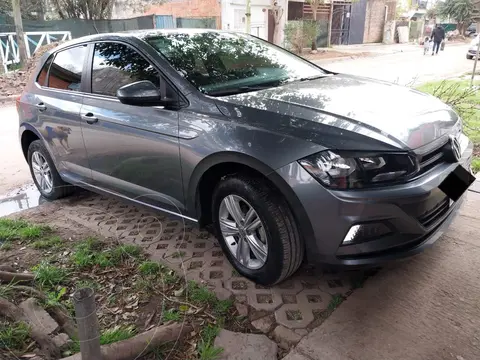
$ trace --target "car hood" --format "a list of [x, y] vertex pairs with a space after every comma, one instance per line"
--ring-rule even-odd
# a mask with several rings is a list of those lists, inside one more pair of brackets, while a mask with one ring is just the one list
[[[291, 83], [283, 86], [218, 98], [222, 102], [274, 113], [327, 126], [340, 128], [343, 134], [348, 131], [366, 135], [399, 148], [417, 149], [447, 134], [455, 131], [458, 117], [452, 109], [434, 97], [409, 88], [390, 83], [347, 75], [331, 75], [314, 80]], [[274, 121], [266, 118], [262, 121]], [[236, 107], [235, 112], [241, 111]]]

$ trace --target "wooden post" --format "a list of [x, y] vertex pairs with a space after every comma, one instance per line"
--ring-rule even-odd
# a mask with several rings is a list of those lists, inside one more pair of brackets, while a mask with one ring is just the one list
[[99, 327], [96, 312], [95, 298], [93, 289], [89, 288], [83, 288], [76, 291], [73, 296], [76, 319], [78, 326], [78, 334], [80, 345], [81, 356], [82, 360], [101, 360], [102, 358], [100, 347], [100, 338]]
[[25, 44], [23, 28], [20, 5], [20, 0], [12, 0], [12, 6], [14, 17], [15, 28], [18, 47], [20, 64], [22, 67], [26, 63], [27, 57], [26, 44]]
[[331, 47], [331, 39], [332, 29], [333, 13], [334, 5], [333, 0], [330, 0], [330, 8], [329, 19], [328, 28], [327, 43], [327, 47]]
[[473, 84], [476, 70], [478, 59], [480, 55], [480, 38], [477, 44], [477, 48], [476, 53], [473, 70], [472, 73], [470, 86], [473, 87]]

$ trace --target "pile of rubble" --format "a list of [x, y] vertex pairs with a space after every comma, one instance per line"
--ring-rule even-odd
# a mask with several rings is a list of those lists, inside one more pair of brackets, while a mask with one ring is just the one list
[[56, 42], [40, 47], [35, 53], [27, 62], [23, 69], [9, 72], [0, 76], [0, 97], [8, 97], [17, 95], [21, 93], [29, 78], [31, 74], [34, 70], [38, 62], [44, 53], [54, 48], [60, 44]]

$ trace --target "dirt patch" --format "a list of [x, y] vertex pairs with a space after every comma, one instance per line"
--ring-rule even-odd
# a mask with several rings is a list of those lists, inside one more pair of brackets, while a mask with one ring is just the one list
[[36, 67], [38, 62], [44, 53], [56, 47], [61, 43], [55, 42], [50, 44], [40, 47], [31, 58], [27, 60], [27, 64], [20, 70], [10, 72], [1, 76], [0, 79], [0, 96], [6, 96], [17, 95], [21, 93], [29, 78]]
[[317, 54], [310, 54], [310, 53], [302, 55], [305, 59], [312, 61], [329, 59], [340, 58], [360, 58], [369, 57], [373, 56], [373, 54], [368, 52], [350, 53], [347, 52], [319, 50]]
[[[30, 226], [20, 234], [31, 234], [27, 237], [20, 235], [11, 237], [0, 222], [0, 264], [12, 266], [17, 272], [33, 271], [37, 277], [31, 285], [44, 292], [50, 300], [59, 303], [73, 318], [74, 314], [71, 296], [78, 287], [90, 287], [95, 289], [98, 319], [102, 335], [116, 328], [133, 335], [171, 321], [193, 325], [194, 330], [186, 339], [174, 344], [168, 344], [139, 359], [155, 359], [167, 357], [171, 359], [198, 359], [213, 349], [213, 339], [221, 327], [234, 331], [250, 332], [250, 325], [247, 318], [238, 317], [232, 300], [220, 300], [204, 285], [185, 281], [173, 271], [150, 259], [140, 247], [119, 242], [111, 238], [100, 237], [90, 229], [55, 214], [62, 202], [46, 204], [40, 208], [25, 211], [10, 218], [17, 222], [24, 221]], [[15, 293], [9, 300], [17, 304], [26, 299], [27, 294]], [[73, 344], [70, 353], [78, 350], [78, 344]], [[4, 349], [0, 345], [0, 359]], [[0, 285], [0, 290], [4, 289], [8, 285]], [[15, 355], [22, 355], [21, 348]], [[26, 348], [31, 352], [32, 346]]]

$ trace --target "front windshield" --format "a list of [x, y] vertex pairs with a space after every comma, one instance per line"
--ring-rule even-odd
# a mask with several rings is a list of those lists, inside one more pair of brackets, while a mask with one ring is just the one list
[[147, 37], [145, 40], [166, 58], [177, 71], [202, 92], [214, 96], [218, 96], [232, 93], [256, 90], [262, 88], [277, 86], [287, 82], [325, 75], [322, 70], [307, 62], [287, 52], [264, 41], [244, 34], [208, 31], [169, 33]]

